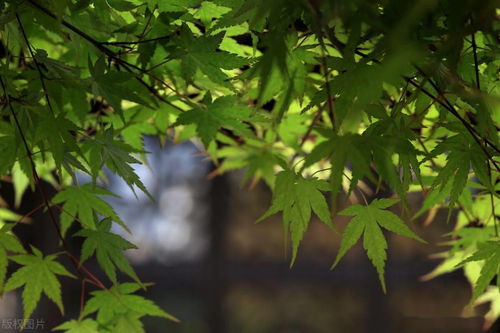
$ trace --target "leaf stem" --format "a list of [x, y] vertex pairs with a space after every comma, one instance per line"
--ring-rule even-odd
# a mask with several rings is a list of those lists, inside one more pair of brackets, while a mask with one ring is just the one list
[[85, 283], [86, 283], [85, 279], [82, 279], [81, 282], [80, 299], [80, 306], [79, 319], [80, 321], [83, 317], [83, 313], [85, 300]]
[[[363, 190], [358, 186], [356, 184], [355, 188], [362, 197], [367, 207], [369, 204]], [[343, 176], [346, 177], [352, 184], [352, 179], [348, 176], [347, 176], [345, 172], [343, 172]]]

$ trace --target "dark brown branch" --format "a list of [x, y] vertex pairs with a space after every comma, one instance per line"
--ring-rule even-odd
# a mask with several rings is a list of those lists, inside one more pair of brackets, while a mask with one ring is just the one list
[[323, 42], [322, 38], [320, 38], [320, 42], [322, 51], [322, 64], [324, 73], [325, 83], [325, 88], [327, 91], [327, 104], [332, 123], [332, 127], [336, 133], [336, 126], [341, 124], [336, 124], [336, 118], [333, 105], [333, 98], [331, 95], [331, 89], [329, 79], [329, 70], [327, 65], [326, 56], [326, 48]]
[[45, 78], [43, 74], [40, 66], [35, 56], [24, 28], [22, 23], [17, 13], [16, 14], [16, 19], [18, 23], [24, 39], [30, 54], [32, 58], [39, 75], [40, 80], [46, 102], [48, 107], [50, 111], [54, 114], [54, 111], [50, 101], [49, 95], [45, 83]]
[[171, 37], [169, 36], [163, 36], [159, 37], [143, 40], [132, 41], [128, 42], [124, 41], [106, 42], [98, 42], [102, 45], [134, 45], [151, 42], [169, 39]]
[[[69, 23], [63, 19], [59, 22], [67, 28], [86, 40], [104, 54], [115, 61], [125, 69], [125, 70], [134, 75], [135, 79], [143, 85], [157, 98], [161, 101], [181, 111], [185, 111], [160, 95], [154, 87], [146, 82], [131, 69], [139, 71], [139, 72], [148, 76], [174, 92], [181, 100], [183, 97], [176, 89], [146, 70], [138, 66], [124, 60], [117, 56], [116, 53], [111, 50], [98, 41], [93, 38], [86, 33], [70, 23]], [[55, 20], [58, 20], [55, 14], [46, 8], [31, 0], [28, 0], [28, 3], [41, 12]], [[188, 105], [193, 106], [192, 102], [188, 100], [185, 101]]]
[[[472, 45], [474, 64], [475, 71], [476, 85], [478, 90], [482, 89], [481, 88], [480, 85], [479, 70], [478, 65], [477, 50], [477, 46], [475, 38], [475, 33], [474, 30], [471, 34], [472, 40]], [[471, 27], [472, 25], [472, 16], [470, 20], [471, 22]]]
[[[305, 143], [306, 142], [314, 127], [315, 126], [324, 110], [324, 104], [322, 104], [318, 109], [313, 119], [306, 132], [302, 138], [299, 147], [302, 148]], [[297, 153], [293, 155], [291, 159], [292, 164], [296, 157], [297, 159], [298, 153]]]
[[[497, 171], [500, 171], [498, 164], [493, 157], [488, 151], [485, 146], [480, 139], [484, 140], [485, 142], [490, 144], [497, 152], [500, 152], [497, 147], [486, 138], [482, 137], [478, 131], [473, 127], [462, 117], [451, 103], [444, 95], [444, 93], [437, 85], [422, 69], [417, 66], [415, 67], [429, 82], [439, 95], [437, 98], [435, 96], [436, 101], [444, 107], [458, 119], [466, 128], [473, 138], [483, 151], [489, 160], [491, 160]], [[411, 81], [409, 82], [415, 86], [415, 84]], [[445, 102], [441, 101], [441, 97]], [[421, 85], [419, 89], [422, 89]]]
[[326, 59], [327, 54], [325, 45], [322, 34], [323, 30], [328, 35], [328, 27], [324, 25], [321, 12], [316, 4], [312, 1], [307, 1], [308, 5], [312, 9], [316, 16], [316, 34], [320, 45], [321, 53], [321, 61], [323, 69], [323, 73], [325, 81], [325, 88], [327, 92], [327, 104], [329, 113], [332, 123], [332, 127], [335, 133], [336, 131], [336, 125], [341, 125], [336, 123], [336, 119], [333, 104], [333, 99], [331, 95], [330, 83], [329, 76], [329, 71]]
[[0, 77], [0, 84], [2, 87], [6, 101], [19, 133], [28, 156], [32, 173], [44, 205], [49, 213], [50, 220], [54, 227], [65, 252], [69, 257], [72, 263], [79, 275], [81, 280], [83, 280], [85, 274], [90, 278], [90, 282], [102, 289], [107, 290], [103, 283], [96, 277], [84, 266], [80, 264], [78, 259], [71, 252], [62, 234], [56, 218], [49, 202], [48, 197], [43, 188], [41, 183], [41, 179], [38, 174], [30, 149], [16, 113], [12, 106], [8, 92], [1, 76]]
[[[493, 157], [482, 144], [480, 139], [482, 139], [496, 151], [500, 154], [500, 149], [493, 143], [486, 138], [482, 137], [475, 128], [470, 125], [456, 110], [436, 84], [417, 66], [414, 66], [429, 82], [438, 93], [441, 96], [437, 97], [435, 96], [410, 77], [404, 76], [403, 77], [406, 81], [421, 91], [426, 95], [435, 101], [446, 109], [456, 117], [466, 128], [471, 135], [481, 148], [489, 160], [491, 160], [497, 171], [500, 171], [500, 167], [498, 166], [498, 162], [495, 161]], [[372, 58], [362, 52], [358, 50], [355, 50], [355, 53], [365, 58], [369, 58], [374, 62], [378, 64], [382, 63], [378, 59]]]
[[[435, 96], [423, 87], [410, 77], [404, 76], [403, 77], [406, 81], [421, 91], [453, 114], [466, 128], [471, 134], [481, 147], [484, 148], [482, 144], [480, 142], [476, 135], [483, 140], [489, 145], [496, 151], [500, 154], [500, 149], [493, 143], [486, 138], [483, 137], [456, 111], [454, 107], [439, 88], [418, 66], [414, 66], [431, 84], [436, 90], [443, 100], [440, 98]], [[367, 55], [359, 50], [355, 50], [356, 54], [361, 56], [364, 58], [370, 58], [370, 60], [378, 64], [382, 64], [378, 59], [372, 58]], [[491, 159], [495, 166], [497, 170], [500, 170], [498, 167], [497, 162], [493, 160], [490, 154], [484, 149], [483, 150], [490, 159]], [[344, 45], [338, 40], [335, 45], [340, 45]]]
[[[498, 228], [496, 212], [495, 208], [494, 197], [494, 189], [490, 189], [490, 197], [491, 213], [493, 218], [494, 224], [495, 236], [497, 237], [499, 236], [499, 232]], [[487, 163], [488, 169], [488, 175], [491, 180], [492, 177], [492, 169], [489, 162]]]

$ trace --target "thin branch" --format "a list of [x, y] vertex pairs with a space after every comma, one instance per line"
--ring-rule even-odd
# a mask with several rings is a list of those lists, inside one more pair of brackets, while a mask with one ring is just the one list
[[322, 34], [324, 29], [326, 34], [327, 27], [324, 26], [322, 18], [321, 12], [317, 6], [311, 1], [307, 1], [308, 4], [312, 9], [316, 16], [316, 35], [318, 39], [320, 45], [321, 55], [321, 62], [323, 69], [323, 73], [325, 81], [325, 87], [327, 94], [327, 104], [329, 113], [332, 123], [332, 127], [335, 132], [337, 124], [333, 106], [333, 98], [332, 100], [329, 78], [329, 71], [326, 59], [327, 54], [325, 45]]
[[[496, 212], [494, 200], [494, 189], [490, 189], [490, 198], [491, 208], [494, 224], [495, 236], [498, 237], [499, 235], [498, 227], [497, 222]], [[492, 173], [492, 169], [489, 162], [488, 164], [487, 162], [488, 170], [488, 174], [490, 179], [491, 179]]]
[[11, 104], [9, 95], [3, 80], [0, 75], [0, 86], [1, 84], [9, 108], [19, 133], [28, 156], [32, 173], [44, 205], [48, 211], [50, 219], [57, 233], [57, 235], [62, 245], [65, 252], [69, 257], [73, 265], [80, 276], [80, 279], [83, 279], [82, 272], [91, 278], [90, 282], [100, 288], [105, 290], [107, 289], [101, 281], [90, 272], [87, 268], [80, 264], [78, 259], [71, 252], [62, 234], [56, 218], [49, 202], [48, 197], [41, 183], [41, 179], [38, 174], [30, 149], [16, 113]]
[[494, 200], [493, 191], [490, 191], [490, 196], [491, 206], [494, 223], [495, 236], [498, 237], [499, 237], [499, 233], [497, 220], [495, 204], [494, 205]]
[[482, 144], [480, 139], [484, 140], [484, 142], [488, 144], [496, 151], [500, 154], [500, 149], [493, 143], [488, 139], [484, 137], [461, 116], [455, 108], [453, 104], [447, 98], [444, 93], [437, 85], [422, 69], [415, 65], [414, 67], [424, 76], [440, 96], [436, 97], [426, 90], [420, 85], [410, 78], [405, 77], [411, 84], [424, 92], [428, 96], [432, 98], [446, 109], [453, 115], [463, 124], [479, 145], [486, 155], [494, 164], [496, 169], [500, 171], [496, 161], [494, 161], [491, 155]]
[[83, 313], [85, 300], [85, 285], [86, 281], [85, 280], [81, 280], [80, 300], [80, 306], [79, 319], [80, 321], [83, 317]]
[[317, 112], [306, 132], [302, 138], [302, 139], [299, 146], [302, 148], [303, 144], [304, 145], [312, 131], [314, 127], [318, 121], [324, 109], [324, 104], [319, 107]]
[[[490, 153], [485, 149], [476, 135], [483, 140], [489, 145], [496, 151], [500, 154], [500, 149], [496, 145], [486, 138], [483, 137], [462, 117], [460, 115], [442, 92], [426, 74], [422, 70], [415, 66], [419, 72], [421, 72], [424, 76], [424, 78], [428, 79], [431, 84], [441, 96], [443, 100], [440, 98], [435, 96], [414, 80], [411, 77], [403, 76], [405, 80], [415, 87], [419, 89], [425, 94], [432, 99], [449, 111], [462, 123], [471, 134], [479, 145], [488, 158], [492, 161], [497, 171], [500, 171], [496, 161], [492, 157]], [[353, 51], [358, 55], [371, 60], [375, 63], [380, 64], [382, 63], [377, 59], [373, 58], [358, 50]], [[339, 41], [336, 42], [336, 47], [346, 46]]]
[[[469, 223], [471, 223], [477, 218], [469, 216], [469, 213], [460, 201], [456, 202], [459, 208], [464, 214]], [[419, 136], [417, 140], [423, 149], [426, 154], [429, 155], [430, 153], [428, 149], [423, 142]], [[437, 170], [439, 167], [438, 165], [433, 158], [429, 158], [428, 160], [430, 161], [433, 168]], [[422, 190], [423, 194], [424, 192], [424, 198], [426, 193]]]
[[[487, 158], [491, 161], [496, 170], [500, 172], [500, 167], [493, 157], [482, 143], [480, 139], [483, 140], [496, 151], [500, 154], [500, 150], [496, 145], [486, 138], [484, 137], [461, 116], [455, 108], [449, 101], [444, 94], [439, 88], [425, 73], [425, 72], [415, 65], [414, 67], [427, 79], [439, 95], [438, 97], [435, 96], [410, 77], [404, 76], [403, 77], [407, 82], [421, 91], [426, 95], [441, 105], [451, 113], [462, 123], [485, 154]], [[328, 36], [332, 44], [341, 52], [346, 45], [332, 36]], [[368, 58], [375, 63], [380, 64], [382, 63], [378, 60], [356, 49], [354, 52], [358, 55], [364, 58]]]
[[45, 99], [47, 103], [47, 105], [50, 111], [54, 114], [54, 111], [50, 101], [49, 95], [45, 83], [45, 79], [40, 66], [35, 56], [29, 41], [22, 23], [17, 13], [16, 14], [16, 19], [18, 23], [24, 39], [27, 45], [27, 47], [38, 72], [41, 84], [44, 94]]
[[124, 41], [104, 42], [100, 42], [100, 44], [105, 45], [112, 45], [121, 46], [132, 50], [133, 48], [132, 47], [128, 47], [128, 45], [136, 45], [140, 44], [159, 40], [168, 38], [168, 36], [164, 36], [150, 39], [146, 40], [142, 40], [145, 36], [151, 22], [154, 12], [155, 8], [153, 10], [148, 18], [148, 21], [147, 21], [141, 34], [137, 36], [140, 38], [136, 41], [129, 41], [131, 42]]
[[310, 177], [312, 177], [318, 173], [330, 170], [333, 168], [331, 166], [330, 168], [326, 168], [320, 169], [311, 174]]
[[[418, 71], [425, 77], [426, 77], [431, 85], [436, 91], [439, 95], [439, 97], [434, 97], [438, 103], [444, 107], [458, 119], [466, 128], [473, 138], [483, 151], [488, 159], [492, 161], [496, 169], [500, 172], [500, 169], [497, 163], [480, 140], [481, 139], [488, 143], [499, 153], [500, 151], [497, 147], [486, 138], [482, 137], [475, 128], [470, 125], [458, 112], [450, 101], [445, 97], [443, 92], [432, 79], [429, 78], [424, 71], [417, 66], [415, 66]], [[410, 83], [416, 87], [418, 87], [425, 93], [421, 86], [415, 83], [411, 79]], [[444, 102], [440, 99], [443, 98]], [[434, 95], [428, 93], [432, 96]]]
[[152, 65], [148, 68], [144, 70], [148, 72], [149, 72], [156, 68], [160, 67], [161, 66], [170, 61], [172, 60], [168, 58], [154, 65]]
[[[360, 193], [367, 207], [369, 204], [363, 190], [357, 185], [355, 187], [356, 191], [357, 189], [359, 194]], [[352, 179], [343, 171], [343, 176], [346, 177], [352, 184]]]
[[165, 40], [170, 38], [170, 36], [163, 36], [159, 37], [143, 40], [132, 41], [128, 42], [124, 41], [106, 42], [98, 42], [102, 45], [134, 45], [151, 42]]
[[22, 216], [16, 221], [14, 223], [13, 227], [19, 223], [25, 221], [26, 219], [30, 220], [28, 218], [40, 209], [45, 206], [44, 203], [42, 203], [32, 209], [27, 213]]
[[[475, 32], [473, 32], [471, 33], [472, 39], [472, 46], [474, 62], [475, 73], [476, 81], [476, 85], [478, 90], [480, 90], [481, 89], [480, 84], [479, 72], [478, 63], [477, 50], [477, 46], [475, 38]], [[472, 16], [471, 18], [471, 26], [472, 24]]]
[[149, 27], [153, 17], [154, 17], [154, 13], [156, 9], [156, 6], [151, 12], [146, 23], [142, 32], [139, 36], [139, 40], [142, 40], [146, 35], [148, 33], [152, 30], [151, 29], [147, 32], [145, 31], [147, 31]]
[[[299, 145], [300, 149], [301, 149], [307, 140], [307, 139], [311, 133], [314, 127], [318, 121], [324, 109], [324, 104], [322, 104], [318, 109], [313, 119], [306, 132], [302, 138], [300, 143]], [[298, 153], [298, 152], [293, 155], [291, 159], [292, 164], [296, 157], [297, 159]]]
[[[181, 99], [185, 99], [178, 91], [178, 90], [156, 76], [150, 73], [146, 70], [140, 67], [118, 57], [116, 53], [105, 46], [100, 42], [96, 40], [80, 29], [63, 19], [60, 23], [78, 35], [86, 40], [104, 54], [115, 61], [128, 72], [134, 75], [135, 79], [143, 85], [157, 98], [161, 101], [179, 110], [184, 111], [184, 110], [180, 108], [160, 95], [154, 87], [146, 82], [132, 70], [136, 70], [143, 74], [160, 83], [167, 88], [171, 90]], [[55, 20], [59, 20], [56, 15], [46, 8], [31, 0], [28, 0], [28, 3], [38, 10]], [[193, 102], [189, 100], [184, 100], [188, 105], [193, 106]]]
[[336, 132], [336, 127], [340, 124], [337, 124], [333, 105], [333, 98], [331, 95], [331, 89], [329, 79], [329, 71], [326, 59], [326, 48], [323, 42], [323, 38], [320, 38], [321, 49], [322, 57], [321, 55], [322, 61], [322, 65], [324, 74], [325, 84], [325, 88], [327, 92], [327, 102], [328, 108], [332, 123], [332, 127]]

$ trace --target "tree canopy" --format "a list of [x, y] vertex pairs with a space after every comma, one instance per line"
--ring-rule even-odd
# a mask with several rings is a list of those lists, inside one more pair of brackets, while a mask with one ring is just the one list
[[[292, 0], [105, 0], [9, 0], [0, 2], [0, 178], [14, 184], [17, 207], [28, 187], [39, 192], [65, 255], [44, 253], [32, 246], [23, 246], [16, 237], [16, 206], [0, 208], [0, 292], [23, 288], [24, 318], [29, 318], [43, 293], [63, 311], [59, 278], [77, 278], [96, 287], [78, 318], [70, 318], [56, 329], [71, 332], [142, 332], [141, 316], [149, 315], [178, 320], [135, 292], [145, 287], [122, 252], [135, 246], [109, 230], [113, 222], [128, 228], [101, 196], [114, 194], [98, 186], [104, 167], [121, 177], [134, 193], [149, 192], [131, 166], [144, 161], [143, 135], [155, 135], [165, 142], [191, 140], [205, 150], [216, 168], [214, 175], [242, 168], [251, 187], [261, 180], [273, 190], [273, 200], [260, 220], [281, 211], [285, 233], [292, 243], [292, 265], [313, 213], [333, 230], [331, 237], [341, 237], [340, 248], [332, 268], [363, 235], [363, 245], [385, 291], [384, 266], [389, 251], [382, 229], [425, 243], [408, 225], [408, 221], [426, 214], [426, 224], [432, 221], [436, 208], [447, 207], [450, 221], [434, 221], [455, 226], [442, 262], [428, 277], [463, 269], [473, 288], [470, 305], [491, 301], [486, 326], [500, 316], [500, 243], [496, 210], [499, 200], [500, 171], [498, 129], [500, 123], [498, 13], [494, 1], [452, 0]], [[362, 201], [339, 212], [337, 200], [341, 193], [357, 195]], [[86, 268], [85, 261], [93, 255], [109, 280], [102, 281]], [[420, 191], [426, 198], [418, 212], [411, 211], [407, 194]], [[368, 182], [391, 196], [370, 201], [365, 189]], [[332, 218], [337, 214], [354, 216], [341, 234]], [[80, 253], [71, 252], [66, 241], [73, 236], [85, 239]], [[92, 176], [91, 184], [77, 184], [77, 171]], [[45, 180], [59, 192], [51, 198], [40, 184]], [[126, 274], [133, 282], [118, 281], [116, 271]], [[15, 272], [6, 277], [9, 263], [17, 264]], [[69, 235], [68, 228], [76, 223], [80, 231]], [[388, 210], [397, 203], [401, 217]], [[458, 211], [457, 219], [450, 219], [452, 211]]]

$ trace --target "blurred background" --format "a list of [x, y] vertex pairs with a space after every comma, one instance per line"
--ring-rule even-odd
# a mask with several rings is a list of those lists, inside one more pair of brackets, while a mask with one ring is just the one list
[[[387, 294], [383, 294], [376, 272], [359, 243], [350, 251], [334, 271], [329, 269], [338, 250], [340, 237], [318, 221], [312, 220], [301, 246], [294, 268], [289, 268], [289, 257], [286, 253], [281, 218], [278, 214], [258, 224], [253, 223], [269, 206], [272, 194], [262, 182], [250, 190], [242, 184], [243, 174], [235, 173], [210, 178], [213, 167], [194, 145], [187, 143], [162, 147], [156, 139], [145, 138], [145, 149], [150, 152], [147, 165], [137, 166], [137, 172], [156, 200], [152, 202], [138, 191], [135, 197], [125, 184], [108, 172], [105, 186], [122, 197], [108, 200], [132, 231], [132, 236], [118, 227], [113, 230], [137, 245], [139, 249], [126, 252], [142, 281], [157, 283], [144, 295], [181, 320], [179, 325], [160, 318], [146, 317], [144, 321], [146, 332], [195, 333], [199, 332], [218, 333], [232, 332], [251, 333], [388, 332], [482, 332], [481, 306], [476, 312], [463, 312], [472, 291], [461, 273], [448, 274], [429, 281], [422, 281], [421, 277], [432, 270], [440, 260], [429, 257], [444, 250], [442, 235], [451, 230], [452, 223], [446, 224], [447, 211], [439, 212], [433, 223], [424, 227], [422, 221], [411, 222], [411, 228], [430, 244], [426, 245], [392, 234], [387, 234], [389, 247], [386, 270]], [[47, 253], [58, 252], [57, 239], [46, 213], [39, 211], [31, 217], [32, 224], [19, 224], [15, 230], [25, 244], [33, 244]], [[67, 316], [77, 319], [80, 309], [80, 282], [62, 277], [64, 303]], [[32, 318], [43, 319], [45, 332], [61, 323], [62, 319], [57, 307], [44, 296]], [[11, 292], [0, 299], [0, 318], [22, 318], [22, 305], [19, 295]], [[26, 192], [19, 214], [25, 214], [41, 203], [38, 193]], [[1, 183], [2, 197], [13, 201], [13, 192], [10, 183]], [[335, 216], [334, 225], [342, 231], [349, 218]], [[410, 201], [415, 212], [422, 201], [416, 195]], [[71, 239], [74, 252], [79, 253], [81, 239]], [[88, 268], [93, 272], [100, 271], [95, 261], [89, 261]], [[347, 198], [340, 198], [341, 206], [350, 204]], [[489, 331], [498, 333], [499, 327], [497, 322]], [[107, 282], [103, 273], [97, 276]], [[9, 267], [11, 273], [15, 268], [12, 263]], [[82, 175], [79, 182], [87, 181]], [[60, 262], [68, 264], [62, 256]], [[53, 191], [47, 183], [47, 191]]]

